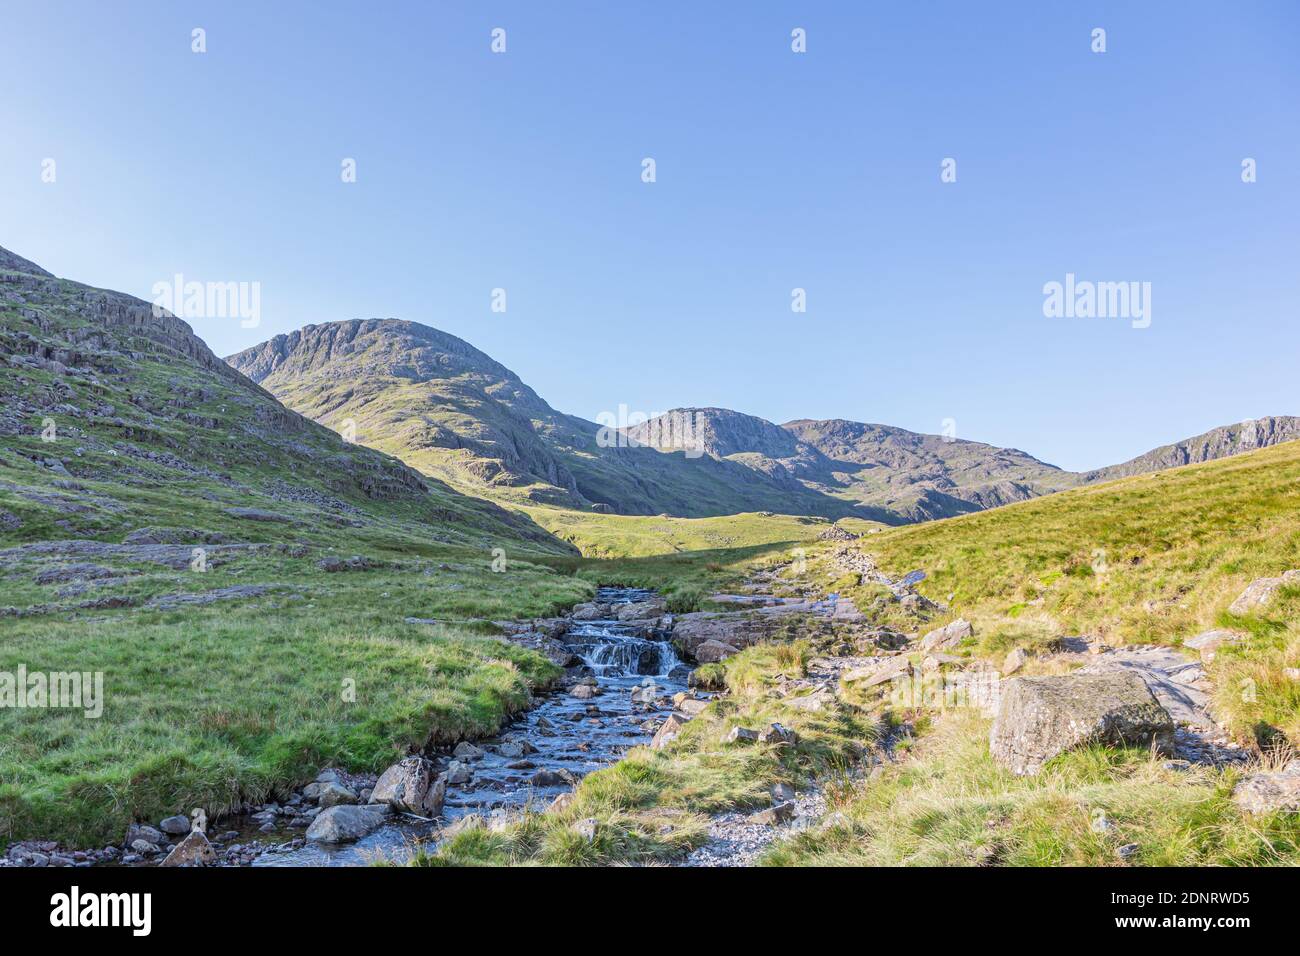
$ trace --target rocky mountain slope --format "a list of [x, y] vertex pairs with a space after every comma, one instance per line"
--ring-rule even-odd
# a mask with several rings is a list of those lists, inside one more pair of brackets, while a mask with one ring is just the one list
[[1237, 425], [1149, 453], [1125, 465], [1081, 475], [1064, 471], [1018, 450], [846, 420], [797, 420], [781, 425], [725, 408], [682, 408], [617, 431], [555, 410], [511, 371], [461, 339], [419, 324], [387, 318], [312, 325], [233, 355], [226, 360], [296, 410], [358, 441], [386, 452], [464, 492], [526, 505], [549, 505], [622, 514], [700, 517], [760, 510], [837, 518], [853, 516], [897, 524], [954, 516], [1037, 497], [1082, 484], [1214, 458], [1297, 437], [1297, 419], [1261, 419], [1244, 439]]
[[1001, 449], [981, 443], [919, 434], [898, 428], [839, 420], [822, 421], [800, 420], [780, 426], [729, 409], [678, 409], [627, 431], [637, 441], [655, 446], [660, 435], [693, 434], [707, 455], [745, 465], [775, 482], [797, 486], [853, 505], [882, 509], [908, 522], [953, 516], [1043, 495], [1075, 484], [1074, 476], [1014, 449]]
[[554, 410], [512, 372], [460, 339], [420, 324], [392, 319], [367, 319], [312, 325], [228, 357], [228, 362], [299, 412], [361, 442], [399, 457], [410, 465], [461, 490], [523, 504], [546, 504], [624, 514], [666, 514], [694, 517], [763, 510], [837, 517], [850, 514], [898, 520], [882, 509], [860, 508], [802, 485], [782, 472], [767, 474], [723, 456], [697, 455], [682, 447], [665, 453], [601, 426]]
[[20, 541], [83, 538], [107, 540], [161, 524], [224, 539], [264, 536], [267, 528], [315, 522], [338, 528], [396, 521], [440, 541], [481, 547], [505, 540], [548, 551], [569, 550], [522, 515], [459, 493], [391, 457], [340, 437], [288, 408], [212, 353], [185, 322], [131, 296], [60, 279], [23, 258], [0, 248], [0, 433], [6, 437], [0, 456], [0, 536]]
[[1288, 416], [1270, 416], [1233, 425], [1219, 427], [1197, 436], [1155, 449], [1124, 463], [1085, 473], [1080, 478], [1085, 483], [1103, 482], [1139, 474], [1144, 474], [1179, 466], [1215, 460], [1295, 440], [1300, 438], [1300, 418]]

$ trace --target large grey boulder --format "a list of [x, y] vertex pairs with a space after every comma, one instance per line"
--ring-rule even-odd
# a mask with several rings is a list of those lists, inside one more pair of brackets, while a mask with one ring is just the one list
[[926, 651], [950, 649], [957, 647], [963, 640], [973, 635], [972, 625], [964, 619], [958, 619], [942, 627], [927, 633], [921, 640], [920, 645], [922, 649]]
[[380, 776], [370, 796], [370, 804], [385, 804], [396, 810], [427, 817], [437, 816], [442, 809], [447, 783], [447, 775], [437, 775], [435, 765], [430, 761], [419, 756], [406, 758], [391, 766]]
[[210, 863], [215, 860], [215, 852], [205, 834], [199, 830], [193, 830], [176, 845], [162, 862], [160, 866], [168, 866], [201, 865]]
[[325, 843], [339, 843], [359, 839], [381, 826], [388, 818], [391, 812], [386, 804], [370, 804], [366, 805], [338, 805], [322, 811], [314, 820], [305, 835], [309, 840]]
[[1234, 789], [1233, 800], [1247, 813], [1257, 814], [1277, 811], [1293, 813], [1300, 813], [1300, 759], [1293, 759], [1283, 769], [1272, 772], [1259, 772], [1246, 777]]
[[653, 619], [661, 617], [666, 612], [666, 603], [659, 599], [617, 605], [617, 619], [622, 622]]
[[1229, 607], [1231, 613], [1241, 615], [1268, 605], [1283, 586], [1300, 586], [1300, 568], [1287, 571], [1278, 577], [1262, 578], [1251, 583]]
[[695, 660], [700, 664], [717, 663], [739, 653], [739, 649], [729, 644], [715, 640], [707, 640], [695, 648]]
[[1005, 682], [990, 736], [990, 750], [995, 761], [1018, 775], [1035, 775], [1048, 759], [1071, 749], [1096, 743], [1118, 746], [1153, 746], [1163, 753], [1173, 753], [1174, 720], [1160, 704], [1140, 675], [1129, 671], [1116, 671], [1111, 673], [1013, 678]]
[[684, 655], [696, 659], [698, 651], [708, 642], [714, 642], [734, 648], [743, 649], [774, 633], [780, 625], [781, 621], [757, 612], [695, 612], [677, 616], [674, 623], [673, 640]]

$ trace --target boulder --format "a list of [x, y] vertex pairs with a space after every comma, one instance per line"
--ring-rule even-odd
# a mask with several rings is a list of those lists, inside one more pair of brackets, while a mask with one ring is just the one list
[[908, 677], [914, 672], [910, 661], [905, 655], [881, 659], [878, 663], [850, 669], [841, 675], [841, 681], [847, 683], [861, 682], [857, 685], [864, 688], [874, 686], [897, 678]]
[[734, 726], [724, 738], [724, 742], [729, 743], [752, 743], [758, 741], [760, 735], [758, 731], [738, 726]]
[[1010, 652], [1005, 659], [1001, 672], [1003, 676], [1011, 676], [1020, 670], [1029, 659], [1029, 654], [1025, 649], [1017, 647]]
[[697, 716], [705, 710], [711, 703], [711, 701], [692, 698], [686, 698], [676, 705], [676, 709], [686, 716], [690, 718]]
[[589, 684], [582, 683], [573, 686], [569, 691], [569, 695], [578, 700], [589, 700], [597, 696], [599, 692], [597, 687]]
[[385, 823], [391, 812], [387, 804], [373, 803], [366, 805], [339, 805], [323, 810], [314, 820], [306, 832], [307, 839], [324, 843], [337, 843], [355, 840], [365, 836]]
[[1243, 779], [1234, 789], [1233, 798], [1239, 807], [1247, 813], [1258, 814], [1273, 812], [1300, 813], [1300, 759], [1293, 759], [1283, 768], [1276, 771], [1254, 773]]
[[189, 833], [191, 829], [191, 824], [189, 818], [182, 814], [179, 814], [166, 818], [160, 822], [159, 828], [165, 833], [175, 836], [180, 836]]
[[483, 749], [467, 741], [462, 741], [456, 745], [453, 751], [453, 756], [458, 759], [463, 760], [476, 760], [482, 758], [485, 753]]
[[666, 612], [666, 604], [661, 600], [650, 600], [639, 602], [634, 602], [618, 606], [616, 618], [621, 622], [654, 619], [661, 617]]
[[538, 787], [574, 786], [578, 781], [577, 777], [569, 771], [564, 769], [557, 770], [541, 770], [534, 774], [528, 781], [529, 786]]
[[688, 721], [676, 714], [672, 714], [664, 722], [656, 732], [650, 746], [656, 750], [662, 749], [680, 734]]
[[1262, 578], [1252, 582], [1227, 609], [1233, 614], [1242, 615], [1268, 605], [1282, 587], [1293, 585], [1300, 586], [1300, 568], [1287, 571], [1278, 577]]
[[794, 802], [785, 802], [773, 806], [765, 810], [752, 814], [747, 818], [750, 822], [755, 824], [772, 826], [788, 822], [794, 818], [796, 808]]
[[677, 616], [673, 628], [673, 639], [685, 657], [696, 658], [698, 648], [710, 640], [735, 648], [742, 649], [758, 642], [776, 631], [783, 624], [778, 618], [764, 615], [758, 612], [696, 612]]
[[124, 843], [128, 847], [138, 840], [142, 840], [146, 843], [156, 845], [164, 843], [164, 836], [161, 831], [149, 825], [137, 824], [132, 824], [128, 828]]
[[697, 647], [694, 655], [697, 663], [702, 664], [716, 663], [739, 653], [739, 648], [720, 641], [711, 639], [704, 642]]
[[345, 804], [354, 804], [358, 802], [356, 793], [347, 787], [337, 783], [326, 783], [319, 786], [317, 799], [318, 804], [322, 809]]
[[1068, 750], [1095, 743], [1117, 746], [1151, 746], [1168, 755], [1173, 751], [1174, 722], [1167, 711], [1160, 705], [1143, 679], [1135, 673], [1123, 670], [1105, 673], [1049, 677], [1013, 678], [1005, 683], [990, 735], [990, 750], [995, 761], [1018, 775], [1035, 775], [1047, 760]]
[[1226, 644], [1239, 643], [1244, 636], [1237, 632], [1226, 630], [1211, 630], [1184, 640], [1184, 646], [1198, 652], [1202, 661], [1207, 663], [1213, 660], [1220, 648]]
[[942, 627], [928, 633], [921, 638], [920, 645], [922, 650], [929, 651], [955, 648], [961, 641], [973, 635], [972, 625], [964, 619], [958, 619]]
[[759, 733], [758, 739], [760, 743], [792, 746], [798, 743], [798, 734], [794, 731], [785, 727], [779, 723], [772, 723], [769, 727]]
[[425, 817], [436, 817], [442, 810], [447, 783], [447, 775], [438, 775], [432, 761], [417, 756], [406, 758], [386, 769], [377, 782], [370, 796], [371, 804], [385, 804], [395, 810]]
[[461, 761], [453, 760], [449, 765], [445, 777], [446, 784], [455, 786], [469, 783], [472, 778], [473, 774], [469, 765]]
[[215, 852], [205, 834], [198, 830], [192, 830], [170, 852], [160, 865], [165, 866], [199, 865], [213, 862], [215, 858]]

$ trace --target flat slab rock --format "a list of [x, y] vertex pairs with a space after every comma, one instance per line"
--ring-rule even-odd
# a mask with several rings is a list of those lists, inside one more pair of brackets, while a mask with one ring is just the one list
[[1123, 669], [1112, 672], [1045, 677], [1013, 678], [1005, 682], [990, 736], [990, 749], [995, 761], [1018, 775], [1035, 775], [1049, 759], [1069, 750], [1096, 743], [1118, 746], [1153, 746], [1167, 755], [1174, 750], [1174, 721], [1139, 674]]

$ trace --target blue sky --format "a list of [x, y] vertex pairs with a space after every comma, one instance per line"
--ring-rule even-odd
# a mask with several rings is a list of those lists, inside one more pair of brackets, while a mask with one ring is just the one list
[[[951, 417], [960, 437], [1019, 447], [1065, 468], [1099, 467], [1214, 426], [1260, 415], [1300, 413], [1300, 5], [1290, 2], [1093, 4], [847, 3], [63, 3], [7, 3], [0, 40], [0, 243], [61, 275], [151, 298], [153, 284], [181, 272], [188, 280], [260, 282], [262, 325], [244, 330], [237, 319], [193, 320], [196, 331], [221, 355], [309, 323], [378, 315], [412, 319], [459, 335], [510, 367], [558, 409], [593, 418], [622, 404], [647, 413], [685, 405], [722, 405], [776, 420], [841, 417], [935, 432]], [[1139, 330], [1123, 319], [1045, 318], [1042, 287], [1070, 273], [1096, 281], [1150, 281], [1152, 326]], [[792, 28], [807, 29], [807, 54], [790, 51]], [[342, 158], [357, 159], [357, 183], [340, 182]], [[791, 313], [792, 288], [807, 289], [807, 313]], [[192, 28], [206, 29], [208, 53], [191, 53]], [[940, 183], [940, 162], [957, 160], [957, 183]], [[490, 52], [492, 28], [506, 29], [507, 53]], [[1258, 182], [1241, 182], [1242, 158], [1257, 160]], [[507, 289], [507, 312], [491, 312], [491, 289]], [[1105, 54], [1090, 51], [1092, 28], [1107, 30]], [[641, 182], [642, 158], [656, 159], [657, 182]], [[43, 159], [56, 159], [56, 182], [41, 182]]]

